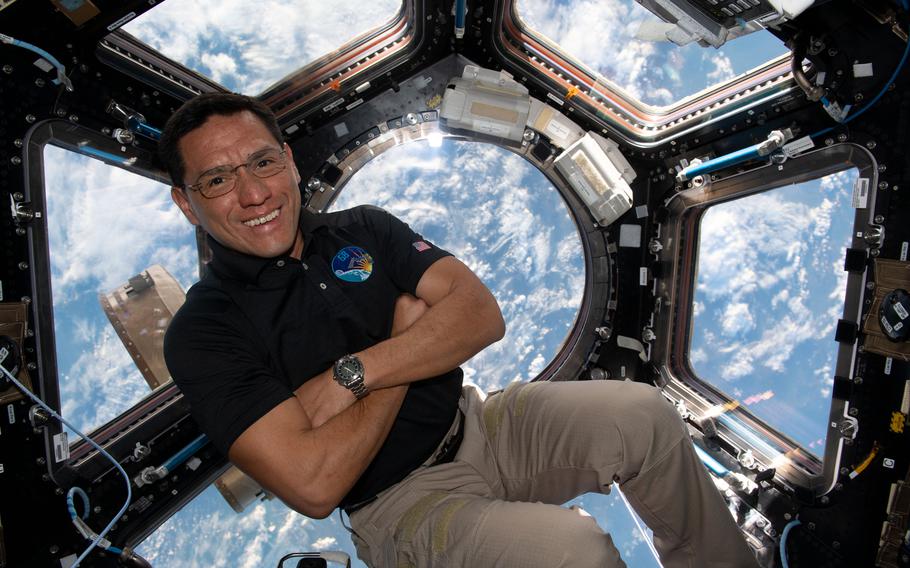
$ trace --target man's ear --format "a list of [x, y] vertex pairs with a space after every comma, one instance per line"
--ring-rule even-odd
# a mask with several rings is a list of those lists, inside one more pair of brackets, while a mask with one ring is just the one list
[[172, 186], [171, 191], [171, 197], [175, 204], [180, 208], [184, 215], [191, 224], [198, 226], [200, 223], [193, 210], [188, 197], [183, 189], [176, 186]]
[[287, 158], [290, 162], [290, 167], [291, 167], [297, 184], [301, 183], [301, 177], [294, 161], [292, 151], [290, 147], [287, 143], [284, 143], [285, 150], [287, 154]]

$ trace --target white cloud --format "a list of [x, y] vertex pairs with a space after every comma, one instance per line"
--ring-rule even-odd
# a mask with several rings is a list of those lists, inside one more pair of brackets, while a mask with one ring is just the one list
[[332, 547], [337, 545], [337, 541], [335, 537], [328, 536], [326, 537], [322, 537], [313, 542], [310, 546], [313, 550], [320, 551], [326, 550]]
[[[147, 261], [166, 243], [193, 242], [193, 230], [170, 199], [168, 188], [162, 184], [101, 162], [48, 145], [45, 151], [46, 179], [51, 262], [55, 306], [71, 301], [88, 286], [95, 292], [111, 291], [148, 266]], [[173, 264], [184, 267], [195, 261], [195, 246], [184, 246], [175, 251], [175, 256], [161, 259], [166, 268]]]
[[754, 321], [748, 305], [744, 303], [739, 302], [728, 304], [723, 316], [722, 329], [726, 335], [731, 335], [751, 330], [754, 326]]
[[183, 0], [163, 3], [126, 25], [124, 29], [169, 57], [211, 76], [232, 90], [249, 94], [258, 94], [271, 84], [311, 61], [338, 48], [343, 43], [392, 18], [401, 4], [400, 0], [380, 0], [376, 2], [298, 2], [291, 0], [267, 0], [256, 3], [255, 10], [244, 0], [224, 0], [215, 8], [203, 0]]
[[709, 52], [703, 52], [703, 58], [707, 60], [714, 69], [707, 73], [707, 78], [713, 83], [719, 83], [727, 81], [733, 78], [736, 74], [733, 69], [733, 64], [730, 58], [720, 51], [712, 56]]

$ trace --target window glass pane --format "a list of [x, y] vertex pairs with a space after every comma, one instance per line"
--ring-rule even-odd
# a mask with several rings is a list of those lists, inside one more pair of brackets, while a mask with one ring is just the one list
[[[463, 366], [466, 376], [484, 389], [498, 389], [513, 380], [534, 378], [558, 351], [573, 324], [582, 299], [584, 283], [584, 260], [578, 232], [554, 186], [529, 162], [497, 146], [447, 140], [438, 149], [425, 142], [410, 143], [384, 152], [357, 172], [343, 189], [332, 209], [343, 209], [365, 203], [380, 206], [405, 220], [424, 237], [461, 258], [485, 281], [501, 304], [508, 329], [506, 338]], [[214, 488], [209, 488], [140, 545], [139, 553], [156, 565], [274, 566], [284, 553], [312, 550], [343, 550], [352, 556], [354, 567], [365, 567], [357, 558], [349, 535], [340, 523], [337, 514], [323, 520], [306, 519], [276, 501], [256, 504], [240, 515], [234, 514]], [[632, 522], [615, 497], [586, 496], [580, 500], [614, 536], [618, 547], [634, 557], [648, 558], [646, 546], [634, 535]], [[198, 534], [226, 535], [210, 543], [200, 541]]]
[[706, 88], [726, 81], [788, 51], [779, 39], [764, 31], [752, 33], [728, 42], [719, 49], [701, 47], [694, 42], [682, 47], [668, 42], [653, 42], [637, 39], [636, 34], [642, 22], [658, 20], [657, 16], [632, 0], [517, 0], [517, 12], [524, 23], [535, 32], [548, 38], [564, 52], [598, 74], [610, 80], [642, 102], [659, 106], [671, 104]]
[[849, 170], [818, 179], [773, 190], [711, 207], [702, 217], [690, 360], [698, 376], [745, 405], [750, 411], [815, 454], [823, 454], [838, 344], [834, 340], [834, 328], [843, 311], [847, 274], [843, 269], [844, 249], [849, 246], [853, 226], [852, 187], [858, 171]]
[[416, 231], [465, 262], [493, 292], [503, 312], [507, 330], [505, 338], [482, 352], [463, 366], [465, 377], [488, 391], [500, 389], [512, 381], [533, 379], [557, 353], [575, 320], [584, 290], [584, 261], [578, 231], [560, 195], [543, 174], [523, 158], [494, 145], [446, 140], [437, 148], [425, 142], [396, 147], [369, 162], [345, 186], [332, 209], [345, 209], [362, 203], [380, 206], [408, 223]]
[[149, 393], [150, 389], [102, 309], [98, 295], [111, 292], [153, 264], [160, 264], [185, 288], [196, 279], [197, 257], [194, 232], [170, 198], [168, 186], [91, 158], [48, 145], [44, 152], [46, 198], [58, 371], [63, 416], [86, 433], [120, 414]]
[[123, 29], [170, 58], [226, 87], [230, 91], [253, 95], [263, 92], [272, 84], [321, 56], [330, 53], [352, 39], [392, 19], [400, 9], [401, 0], [378, 0], [366, 3], [353, 0], [322, 2], [295, 0], [271, 0], [253, 3], [240, 0], [217, 2], [201, 0], [181, 0], [164, 2], [125, 25]]

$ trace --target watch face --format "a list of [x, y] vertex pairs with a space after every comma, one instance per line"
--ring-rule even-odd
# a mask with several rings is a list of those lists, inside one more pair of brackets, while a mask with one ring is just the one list
[[360, 360], [355, 356], [345, 356], [336, 363], [335, 370], [335, 374], [339, 381], [346, 384], [362, 376], [363, 372], [363, 366]]

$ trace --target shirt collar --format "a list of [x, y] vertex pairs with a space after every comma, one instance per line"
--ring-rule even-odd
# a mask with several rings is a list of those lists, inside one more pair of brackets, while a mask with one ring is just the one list
[[[207, 235], [207, 241], [213, 256], [209, 266], [219, 277], [234, 279], [250, 283], [256, 283], [265, 269], [281, 261], [287, 262], [290, 257], [286, 254], [271, 258], [258, 257], [237, 251], [221, 244], [209, 235]], [[325, 225], [324, 215], [313, 213], [302, 207], [299, 221], [299, 225], [304, 241], [304, 256], [312, 240], [312, 236], [315, 230]]]

